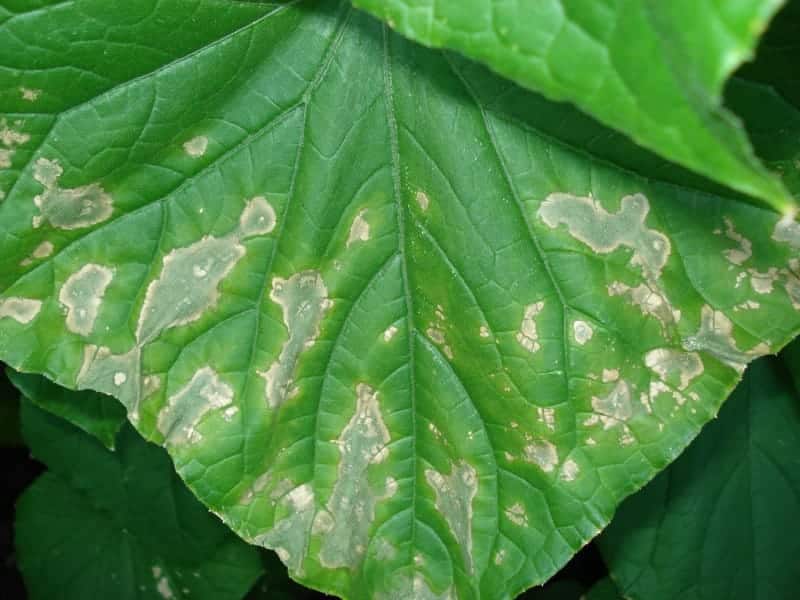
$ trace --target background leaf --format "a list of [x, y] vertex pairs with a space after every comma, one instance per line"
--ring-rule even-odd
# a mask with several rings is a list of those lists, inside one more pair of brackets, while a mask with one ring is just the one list
[[[34, 80], [40, 95], [7, 105], [28, 112], [7, 118], [18, 138], [6, 198], [0, 206], [0, 358], [23, 371], [45, 373], [64, 386], [94, 389], [120, 398], [140, 432], [165, 445], [191, 490], [246, 540], [276, 550], [297, 580], [342, 597], [508, 597], [545, 581], [605, 526], [619, 503], [674, 459], [718, 409], [750, 360], [783, 347], [800, 329], [794, 221], [723, 195], [716, 188], [662, 177], [664, 162], [619, 139], [567, 105], [555, 105], [468, 61], [407, 42], [343, 1], [301, 2], [259, 12], [260, 4], [218, 13], [217, 38], [199, 42], [197, 17], [176, 0], [107, 4], [82, 0], [6, 21], [0, 34], [28, 45], [13, 52], [19, 87]], [[69, 31], [83, 18], [88, 45], [101, 48], [98, 31], [113, 30], [117, 44], [146, 47], [165, 22], [144, 66], [122, 68], [71, 43], [58, 54], [46, 51], [53, 31]], [[39, 76], [53, 60], [98, 74], [97, 89], [76, 102], [63, 100], [64, 79]], [[588, 132], [600, 132], [592, 145], [575, 143]], [[51, 129], [36, 129], [43, 116], [52, 117]]]
[[620, 594], [614, 582], [608, 577], [606, 577], [594, 585], [588, 593], [584, 596], [582, 600], [622, 600], [623, 597]]
[[119, 435], [117, 451], [112, 453], [78, 428], [26, 402], [23, 406], [23, 432], [35, 456], [50, 467], [20, 498], [17, 509], [16, 540], [18, 559], [30, 598], [84, 599], [89, 598], [202, 598], [218, 600], [242, 598], [262, 572], [257, 551], [234, 536], [198, 503], [176, 476], [165, 452], [143, 441], [129, 426]]
[[709, 424], [688, 450], [646, 488], [623, 503], [608, 529], [597, 539], [612, 575], [627, 599], [642, 600], [719, 598], [744, 599], [758, 598], [787, 599], [796, 596], [797, 574], [800, 570], [800, 525], [796, 516], [800, 510], [800, 397], [789, 381], [782, 364], [777, 359], [762, 359], [750, 366], [744, 380], [720, 412], [719, 419]]
[[371, 11], [407, 37], [433, 47], [452, 48], [486, 64], [499, 73], [554, 100], [568, 100], [602, 122], [631, 136], [639, 144], [721, 183], [764, 200], [768, 204], [783, 211], [796, 204], [772, 174], [756, 159], [739, 121], [721, 106], [723, 83], [742, 62], [751, 58], [760, 34], [783, 2], [779, 0], [746, 0], [734, 3], [681, 0], [655, 3], [632, 0], [594, 2], [555, 0], [531, 2], [495, 2], [491, 0], [353, 0], [355, 5]]
[[29, 400], [39, 407], [65, 419], [85, 431], [95, 436], [108, 448], [113, 449], [118, 432], [127, 419], [124, 407], [114, 398], [107, 395], [89, 391], [77, 392], [68, 390], [51, 382], [43, 376], [21, 373], [8, 369], [6, 374], [15, 387]]

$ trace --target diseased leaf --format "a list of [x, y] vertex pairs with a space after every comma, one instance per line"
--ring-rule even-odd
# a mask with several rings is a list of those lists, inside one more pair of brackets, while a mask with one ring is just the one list
[[[716, 412], [750, 360], [783, 347], [800, 329], [797, 222], [703, 188], [659, 178], [663, 162], [629, 144], [625, 161], [611, 134], [567, 106], [552, 104], [464, 60], [406, 42], [343, 1], [297, 2], [220, 28], [232, 32], [180, 57], [162, 51], [163, 63], [126, 80], [112, 65], [70, 47], [56, 57], [37, 52], [51, 34], [44, 23], [99, 18], [128, 46], [149, 45], [154, 32], [125, 25], [166, 21], [164, 36], [178, 38], [198, 24], [173, 18], [185, 2], [98, 4], [83, 0], [5, 23], [5, 34], [28, 39], [29, 50], [14, 54], [21, 83], [47, 60], [74, 61], [110, 82], [108, 91], [59, 112], [53, 127], [15, 156], [13, 185], [0, 209], [0, 358], [21, 370], [52, 374], [62, 386], [92, 389], [118, 397], [143, 435], [166, 445], [181, 475], [198, 497], [246, 540], [277, 550], [296, 580], [346, 598], [507, 598], [546, 580], [609, 521], [618, 503], [670, 463]], [[39, 115], [15, 115], [19, 133], [35, 126]], [[589, 130], [600, 134], [582, 151], [573, 141]], [[40, 100], [63, 92], [39, 80]], [[168, 44], [188, 50], [196, 32]]]
[[744, 599], [756, 598], [787, 599], [795, 597], [800, 561], [800, 524], [796, 516], [800, 510], [800, 402], [779, 361], [765, 358], [750, 366], [743, 381], [720, 412], [719, 419], [707, 425], [699, 437], [679, 459], [644, 489], [623, 503], [608, 529], [599, 537], [599, 544], [612, 574], [626, 597], [637, 600], [721, 598]]
[[744, 0], [736, 2], [698, 2], [694, 0], [672, 0], [668, 2], [644, 2], [640, 0], [541, 0], [533, 2], [501, 2], [490, 0], [352, 0], [355, 6], [368, 10], [411, 39], [436, 48], [451, 48], [489, 65], [495, 71], [551, 99], [569, 101], [601, 121], [631, 136], [635, 141], [669, 159], [786, 212], [797, 203], [754, 154], [739, 120], [722, 106], [722, 90], [727, 79], [740, 64], [751, 58], [759, 37], [784, 0]]
[[23, 493], [17, 505], [16, 536], [17, 556], [30, 598], [75, 600], [88, 598], [237, 600], [243, 597], [262, 572], [257, 551], [234, 536], [193, 497], [178, 479], [164, 451], [143, 441], [128, 425], [120, 434], [116, 452], [107, 451], [97, 440], [64, 421], [24, 401], [23, 406], [23, 433], [35, 456], [51, 468]]
[[15, 372], [7, 368], [6, 374], [16, 388], [37, 406], [68, 421], [99, 439], [108, 448], [113, 449], [118, 432], [126, 420], [126, 410], [114, 397], [90, 391], [76, 392], [68, 390], [51, 382], [42, 376]]

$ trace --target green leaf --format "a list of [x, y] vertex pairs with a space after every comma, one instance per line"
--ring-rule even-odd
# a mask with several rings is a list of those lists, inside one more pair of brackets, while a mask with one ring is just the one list
[[709, 424], [687, 451], [642, 491], [625, 502], [607, 530], [598, 539], [607, 564], [625, 596], [638, 600], [721, 598], [754, 598], [787, 599], [796, 597], [797, 575], [800, 570], [800, 538], [796, 520], [800, 505], [800, 404], [797, 391], [793, 389], [779, 360], [765, 359], [752, 364], [742, 382], [720, 413], [719, 419]]
[[35, 456], [51, 468], [26, 490], [17, 504], [16, 537], [17, 558], [31, 598], [85, 599], [90, 598], [147, 599], [182, 599], [237, 600], [243, 597], [262, 572], [257, 551], [234, 536], [193, 497], [176, 476], [164, 451], [143, 441], [129, 426], [120, 433], [117, 452], [110, 452], [94, 438], [26, 401], [23, 405], [23, 433]]
[[800, 340], [795, 340], [784, 349], [780, 356], [788, 369], [796, 385], [796, 389], [800, 392]]
[[770, 169], [780, 174], [786, 186], [796, 197], [800, 195], [800, 146], [797, 142], [800, 137], [800, 81], [797, 77], [797, 57], [800, 53], [800, 39], [797, 35], [800, 25], [800, 2], [793, 0], [783, 10], [762, 39], [756, 60], [743, 66], [729, 83], [726, 92], [726, 100], [732, 109], [743, 118], [745, 126], [758, 155], [765, 160]]
[[[506, 598], [545, 581], [609, 521], [618, 504], [672, 461], [715, 413], [751, 359], [780, 348], [800, 331], [796, 222], [686, 181], [660, 178], [664, 162], [620, 139], [568, 106], [553, 104], [467, 61], [407, 42], [343, 1], [298, 2], [275, 9], [252, 3], [169, 0], [110, 4], [81, 0], [5, 22], [0, 38], [27, 42], [13, 54], [18, 85], [42, 91], [12, 123], [21, 135], [46, 118], [51, 126], [15, 149], [12, 184], [0, 211], [0, 359], [26, 372], [46, 373], [67, 387], [92, 389], [118, 397], [143, 435], [165, 445], [191, 490], [246, 540], [278, 551], [295, 579], [346, 598]], [[74, 63], [71, 73], [93, 73], [97, 88], [76, 102], [73, 87], [41, 75]], [[141, 68], [106, 61], [102, 45], [154, 48]], [[77, 21], [86, 22], [88, 51], [72, 43], [57, 53], [43, 50]], [[213, 4], [218, 39], [197, 41], [198, 17]]]
[[758, 38], [784, 1], [780, 0], [744, 0], [736, 2], [700, 2], [693, 0], [673, 0], [666, 2], [570, 0], [541, 0], [533, 2], [499, 2], [488, 0], [353, 0], [354, 4], [377, 15], [406, 37], [433, 47], [453, 49], [486, 64], [499, 73], [551, 99], [569, 101], [607, 125], [624, 132], [645, 147], [717, 181], [757, 198], [784, 212], [797, 205], [785, 188], [757, 159], [737, 118], [722, 106], [722, 90], [727, 79], [741, 63], [751, 58]]
[[21, 437], [19, 420], [20, 402], [19, 394], [0, 370], [0, 448], [8, 448], [22, 446], [23, 442]]
[[621, 600], [622, 598], [615, 584], [610, 577], [606, 577], [594, 585], [582, 599], [583, 600]]
[[81, 429], [95, 436], [109, 449], [113, 449], [118, 432], [126, 420], [126, 412], [123, 406], [114, 398], [107, 395], [89, 391], [79, 392], [70, 391], [53, 383], [44, 377], [31, 374], [19, 373], [7, 368], [6, 374], [15, 387], [37, 406], [69, 421]]

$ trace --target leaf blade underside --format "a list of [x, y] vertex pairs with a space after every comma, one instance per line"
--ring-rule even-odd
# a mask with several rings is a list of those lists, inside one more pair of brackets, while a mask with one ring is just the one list
[[[308, 585], [349, 598], [506, 598], [545, 580], [607, 523], [620, 500], [643, 485], [693, 438], [737, 382], [745, 362], [784, 345], [800, 329], [791, 221], [740, 202], [638, 175], [555, 139], [547, 121], [571, 114], [453, 56], [411, 45], [340, 2], [297, 3], [262, 14], [223, 38], [61, 114], [34, 154], [15, 153], [19, 173], [0, 207], [0, 359], [26, 371], [45, 373], [62, 385], [100, 390], [120, 398], [140, 432], [166, 446], [193, 492], [247, 540], [277, 549], [296, 579]], [[513, 109], [528, 98], [538, 109], [521, 115]], [[140, 4], [109, 13], [122, 22]], [[19, 133], [36, 122], [20, 115]]]

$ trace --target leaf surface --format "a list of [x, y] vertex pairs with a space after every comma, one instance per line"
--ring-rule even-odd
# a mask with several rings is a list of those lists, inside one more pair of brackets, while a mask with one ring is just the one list
[[486, 64], [499, 73], [554, 100], [567, 100], [606, 124], [627, 134], [639, 143], [665, 157], [782, 210], [797, 204], [788, 192], [758, 160], [738, 119], [722, 105], [722, 90], [727, 79], [742, 62], [751, 58], [759, 37], [782, 4], [782, 0], [747, 0], [736, 2], [681, 0], [666, 2], [644, 2], [640, 0], [546, 0], [531, 2], [499, 2], [492, 0], [353, 0], [355, 5], [368, 10], [411, 39], [433, 47], [453, 49]]
[[[666, 466], [715, 414], [749, 360], [784, 346], [800, 329], [796, 222], [704, 188], [661, 177], [663, 162], [613, 135], [566, 105], [553, 104], [465, 60], [408, 43], [341, 1], [292, 3], [219, 28], [231, 32], [179, 58], [164, 51], [162, 65], [121, 82], [114, 66], [69, 47], [59, 61], [80, 60], [118, 84], [52, 116], [52, 128], [16, 147], [13, 182], [0, 209], [0, 359], [23, 371], [46, 373], [63, 386], [93, 389], [120, 398], [140, 432], [166, 446], [189, 488], [246, 540], [277, 550], [296, 580], [347, 598], [507, 598], [546, 580], [607, 523], [619, 502]], [[164, 34], [177, 39], [185, 29], [169, 19], [183, 2], [131, 2], [109, 8], [85, 1], [39, 11], [23, 25], [47, 38], [46, 23], [94, 11], [120, 26], [129, 46], [152, 43], [152, 32], [124, 29], [125, 23], [170, 23]], [[40, 71], [34, 35], [29, 53], [15, 55], [21, 80]], [[39, 114], [15, 115], [18, 132], [35, 131]], [[37, 101], [62, 92], [43, 83]], [[10, 37], [22, 23], [13, 20], [3, 28]]]
[[43, 376], [21, 373], [8, 369], [6, 374], [15, 387], [29, 400], [41, 408], [69, 421], [81, 429], [95, 436], [109, 449], [113, 449], [118, 432], [127, 419], [125, 409], [116, 399], [105, 394], [90, 391], [76, 392], [66, 389], [51, 382]]
[[92, 598], [149, 599], [189, 599], [237, 600], [243, 597], [262, 571], [257, 551], [237, 538], [202, 506], [182, 484], [163, 450], [143, 441], [128, 425], [119, 435], [116, 452], [111, 452], [86, 433], [28, 402], [23, 403], [23, 434], [35, 457], [47, 464], [50, 470], [33, 483], [18, 500], [15, 530], [17, 557], [31, 599], [60, 598], [66, 600]]
[[678, 597], [693, 600], [702, 598], [763, 599], [793, 598], [796, 593], [797, 576], [800, 566], [800, 529], [796, 516], [800, 506], [800, 401], [779, 360], [766, 358], [751, 365], [743, 381], [720, 412], [719, 419], [709, 424], [684, 454], [646, 488], [623, 503], [608, 529], [599, 537], [599, 544], [612, 575], [627, 599], [665, 600]]

